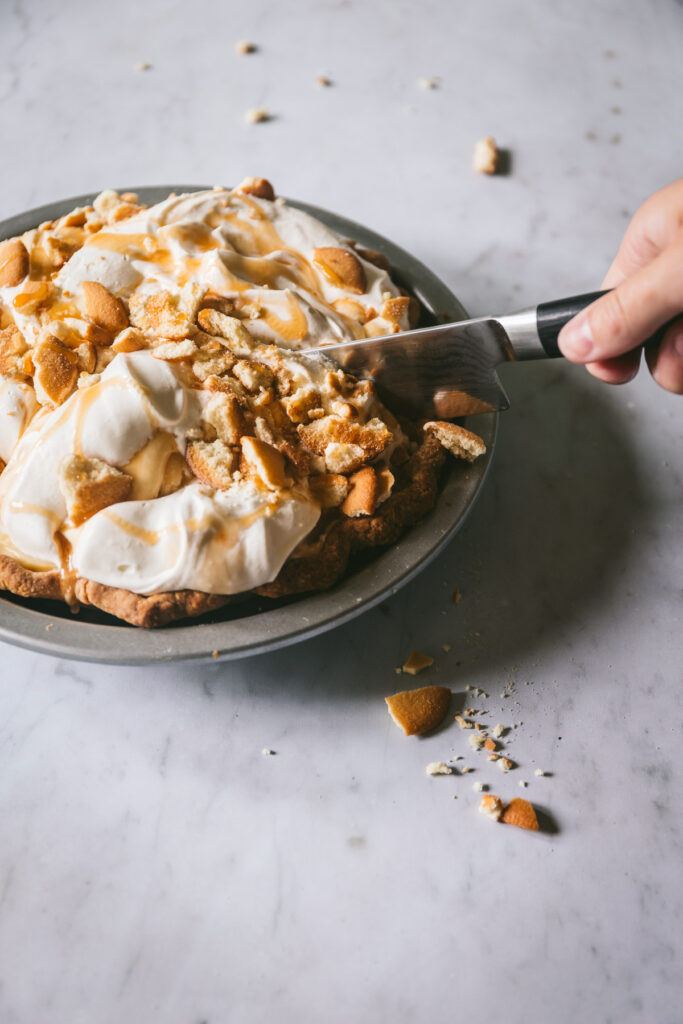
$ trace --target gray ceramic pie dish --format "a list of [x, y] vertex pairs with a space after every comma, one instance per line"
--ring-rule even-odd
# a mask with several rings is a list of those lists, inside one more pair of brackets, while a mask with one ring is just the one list
[[[83, 609], [75, 616], [65, 606], [54, 602], [26, 601], [0, 591], [0, 640], [53, 656], [94, 662], [136, 664], [215, 658], [233, 659], [269, 651], [312, 637], [348, 621], [386, 598], [410, 580], [440, 552], [462, 526], [482, 486], [492, 458], [497, 426], [497, 414], [489, 414], [463, 421], [484, 438], [488, 453], [472, 465], [449, 461], [436, 508], [392, 547], [371, 552], [350, 574], [327, 592], [276, 601], [250, 597], [203, 617], [153, 631], [128, 626], [93, 609]], [[313, 206], [293, 201], [293, 205], [314, 215], [344, 237], [357, 240], [361, 245], [382, 251], [390, 260], [396, 280], [415, 294], [436, 321], [465, 318], [465, 310], [445, 285], [420, 262], [383, 237], [347, 219]], [[39, 207], [0, 222], [0, 239], [11, 237], [93, 201], [94, 194], [75, 197]], [[132, 188], [146, 204], [161, 201], [171, 192], [194, 191], [205, 186], [171, 185], [148, 188]]]

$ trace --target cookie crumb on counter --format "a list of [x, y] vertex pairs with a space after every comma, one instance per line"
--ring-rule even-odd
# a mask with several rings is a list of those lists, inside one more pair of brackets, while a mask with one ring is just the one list
[[385, 698], [390, 715], [396, 724], [401, 727], [406, 735], [414, 735], [430, 731], [440, 724], [447, 713], [452, 693], [447, 687], [435, 686], [428, 686], [413, 690], [400, 692]]
[[425, 771], [430, 776], [454, 774], [454, 769], [441, 760], [437, 762], [432, 762], [426, 765]]
[[511, 825], [528, 830], [537, 831], [539, 830], [538, 820], [533, 806], [527, 801], [521, 798], [513, 798], [508, 805], [502, 816], [502, 821], [506, 824]]
[[243, 41], [235, 42], [234, 49], [236, 54], [241, 55], [246, 55], [254, 53], [257, 49], [256, 45], [248, 41]]
[[498, 168], [500, 159], [500, 152], [496, 145], [495, 141], [491, 135], [478, 140], [474, 147], [472, 155], [472, 167], [476, 172], [491, 175], [495, 174]]
[[540, 777], [545, 776], [545, 773], [546, 774], [544, 770], [540, 768], [536, 768], [534, 772], [535, 776]]
[[434, 658], [417, 650], [413, 650], [402, 667], [402, 671], [412, 675], [416, 675], [424, 669], [431, 666], [434, 662]]
[[482, 799], [479, 808], [479, 812], [485, 815], [494, 821], [499, 822], [503, 812], [503, 804], [499, 797], [493, 794], [486, 794]]
[[245, 115], [245, 119], [248, 123], [253, 124], [264, 122], [270, 120], [271, 116], [265, 107], [260, 107], [258, 108], [253, 108], [247, 111]]
[[264, 747], [262, 750], [262, 755], [265, 756], [272, 756], [276, 754], [276, 751], [272, 749]]

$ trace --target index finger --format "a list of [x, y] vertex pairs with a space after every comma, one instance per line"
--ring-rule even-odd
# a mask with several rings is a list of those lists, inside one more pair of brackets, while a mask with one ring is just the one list
[[613, 288], [650, 263], [666, 248], [671, 244], [683, 224], [683, 177], [655, 193], [641, 206], [632, 219], [623, 238], [618, 251], [601, 285], [603, 289]]

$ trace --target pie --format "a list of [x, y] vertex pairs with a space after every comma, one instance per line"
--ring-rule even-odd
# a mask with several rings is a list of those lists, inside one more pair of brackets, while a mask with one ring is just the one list
[[92, 203], [0, 245], [0, 587], [20, 596], [64, 600], [74, 608], [90, 604], [134, 625], [155, 626], [209, 611], [248, 591], [272, 598], [329, 587], [344, 574], [353, 552], [393, 542], [434, 505], [445, 452], [471, 461], [485, 450], [477, 436], [450, 422], [400, 422], [380, 401], [371, 382], [354, 379], [325, 357], [325, 344], [395, 332], [414, 326], [419, 312], [416, 301], [396, 287], [383, 256], [346, 242], [317, 220], [276, 197], [269, 181], [249, 178], [232, 191], [221, 188], [177, 195], [148, 208], [132, 193], [102, 192]]

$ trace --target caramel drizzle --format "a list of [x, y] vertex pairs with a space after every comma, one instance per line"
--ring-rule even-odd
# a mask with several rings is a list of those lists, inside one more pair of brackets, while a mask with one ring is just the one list
[[[208, 214], [205, 222], [167, 224], [160, 227], [156, 238], [144, 232], [119, 232], [103, 229], [85, 239], [84, 246], [117, 253], [145, 263], [161, 272], [175, 273], [181, 287], [194, 277], [201, 267], [203, 253], [220, 249], [228, 289], [240, 293], [255, 287], [265, 289], [278, 287], [284, 279], [301, 291], [315, 298], [315, 303], [343, 324], [352, 337], [363, 337], [365, 332], [350, 316], [337, 310], [324, 299], [319, 278], [312, 264], [302, 254], [286, 245], [266, 213], [252, 197], [241, 193], [232, 198], [240, 203], [238, 211], [226, 203]], [[31, 288], [13, 298], [17, 310], [40, 299], [42, 318], [49, 319], [82, 318], [82, 313], [69, 298], [56, 296], [52, 304], [48, 303], [50, 282], [29, 282]], [[276, 335], [289, 342], [302, 341], [308, 331], [308, 321], [296, 297], [288, 294], [289, 319], [283, 317], [264, 302], [262, 319]], [[189, 244], [201, 254], [175, 258], [167, 243], [174, 238], [184, 245]], [[224, 229], [227, 241], [213, 233], [220, 228]]]
[[109, 509], [105, 509], [101, 513], [126, 534], [149, 546], [156, 545], [162, 537], [179, 532], [184, 529], [191, 533], [210, 531], [209, 542], [234, 546], [243, 532], [260, 519], [271, 516], [280, 504], [279, 500], [275, 499], [266, 502], [250, 513], [234, 518], [227, 522], [214, 512], [209, 512], [200, 519], [192, 518], [179, 523], [173, 523], [156, 530], [144, 528], [130, 521]]

